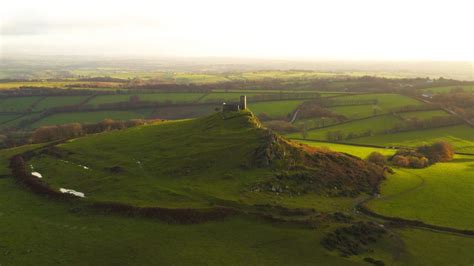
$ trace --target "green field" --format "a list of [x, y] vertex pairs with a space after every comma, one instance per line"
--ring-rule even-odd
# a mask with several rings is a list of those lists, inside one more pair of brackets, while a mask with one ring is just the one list
[[344, 106], [332, 107], [328, 108], [328, 109], [337, 114], [342, 115], [351, 120], [354, 119], [358, 119], [373, 116], [373, 115], [383, 113], [377, 105], [356, 105], [354, 106]]
[[298, 142], [306, 144], [313, 147], [323, 148], [327, 148], [334, 151], [347, 153], [364, 159], [371, 153], [375, 151], [380, 153], [386, 156], [389, 156], [394, 154], [396, 150], [392, 149], [386, 149], [367, 147], [356, 146], [325, 142], [309, 141], [298, 140]]
[[36, 111], [41, 111], [50, 108], [64, 106], [71, 106], [79, 104], [87, 98], [87, 96], [50, 96], [46, 97], [37, 104], [33, 110]]
[[143, 110], [125, 111], [103, 111], [81, 112], [61, 113], [48, 116], [30, 125], [31, 128], [37, 128], [42, 126], [57, 125], [77, 122], [78, 123], [96, 123], [101, 121], [105, 119], [122, 120], [127, 120], [141, 118], [147, 118], [151, 113], [151, 109], [141, 109]]
[[453, 161], [446, 163], [439, 163], [424, 169], [396, 169], [396, 174], [389, 177], [382, 187], [382, 197], [378, 199], [371, 201], [368, 206], [373, 210], [384, 215], [400, 217], [410, 219], [420, 220], [427, 223], [464, 229], [474, 230], [474, 208], [471, 207], [474, 200], [474, 195], [472, 192], [474, 188], [474, 156], [467, 156], [457, 155]]
[[37, 96], [33, 96], [29, 97], [13, 97], [0, 100], [0, 112], [24, 112], [31, 108], [34, 103], [41, 99], [41, 97]]
[[451, 115], [442, 110], [432, 110], [430, 111], [424, 111], [408, 112], [400, 113], [399, 115], [404, 118], [407, 119], [413, 119], [415, 118], [421, 120], [426, 120], [430, 119], [434, 117], [444, 117], [449, 116]]
[[257, 114], [265, 113], [272, 117], [285, 117], [289, 114], [293, 112], [298, 106], [304, 102], [304, 100], [289, 100], [287, 101], [275, 101], [265, 102], [249, 103], [248, 107], [253, 113]]
[[[474, 254], [471, 249], [474, 245], [474, 238], [465, 236], [466, 237], [449, 234], [444, 234], [432, 232], [425, 230], [406, 229], [404, 230], [400, 230], [400, 235], [406, 252], [407, 259], [402, 259], [400, 264], [405, 265], [470, 265], [474, 259]], [[397, 266], [397, 263], [392, 264]]]
[[338, 97], [336, 101], [340, 101], [342, 102], [346, 101], [369, 100], [378, 99], [378, 104], [377, 104], [382, 112], [387, 112], [393, 109], [400, 108], [406, 106], [416, 106], [423, 105], [423, 103], [419, 101], [403, 95], [397, 94], [379, 93], [381, 94], [372, 94], [350, 95], [346, 96]]
[[125, 102], [129, 101], [131, 96], [136, 95], [138, 96], [140, 100], [147, 101], [159, 102], [164, 103], [162, 102], [179, 103], [191, 103], [197, 100], [205, 94], [202, 93], [150, 93], [146, 94], [133, 94], [111, 95], [102, 95], [95, 97], [86, 103], [95, 106], [102, 104], [114, 103], [121, 102]]
[[[328, 132], [332, 132], [339, 131], [342, 133], [344, 138], [351, 133], [356, 134], [360, 134], [365, 132], [370, 131], [374, 134], [378, 134], [382, 133], [386, 130], [390, 129], [401, 122], [397, 117], [390, 115], [383, 115], [360, 120], [354, 121], [318, 129], [308, 131], [307, 139], [323, 140], [327, 140], [327, 136]], [[287, 135], [287, 137], [294, 138], [302, 138], [301, 133], [294, 133]], [[359, 139], [350, 139], [351, 142]], [[386, 135], [382, 135], [380, 137], [382, 138]]]
[[451, 126], [426, 130], [412, 131], [383, 135], [358, 138], [350, 141], [354, 143], [365, 144], [370, 144], [386, 146], [418, 146], [432, 143], [438, 141], [446, 141], [452, 144], [458, 152], [473, 153], [474, 155], [474, 128], [464, 125], [460, 125], [458, 126]]

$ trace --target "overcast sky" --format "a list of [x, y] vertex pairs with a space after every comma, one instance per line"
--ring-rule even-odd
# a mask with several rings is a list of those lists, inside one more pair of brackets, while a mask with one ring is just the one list
[[0, 54], [7, 55], [18, 53], [36, 54], [95, 55], [226, 56], [235, 57], [325, 59], [356, 60], [360, 59], [433, 60], [465, 60], [474, 61], [474, 22], [473, 15], [474, 5], [472, 0], [427, 1], [417, 0], [218, 0], [156, 0], [152, 1], [140, 0], [127, 1], [89, 0], [74, 1], [54, 0], [1, 0], [0, 11]]

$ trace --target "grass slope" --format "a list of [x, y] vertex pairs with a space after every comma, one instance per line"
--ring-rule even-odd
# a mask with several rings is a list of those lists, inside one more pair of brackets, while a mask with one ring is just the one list
[[368, 206], [376, 212], [387, 215], [419, 220], [429, 223], [439, 225], [474, 230], [474, 210], [471, 205], [474, 201], [474, 195], [472, 192], [474, 188], [474, 156], [465, 156], [457, 155], [452, 162], [444, 163], [439, 163], [424, 169], [402, 169], [396, 170], [396, 174], [389, 177], [382, 187], [382, 197], [370, 202]]
[[[313, 231], [283, 226], [274, 226], [259, 220], [236, 217], [217, 222], [212, 222], [196, 225], [177, 225], [164, 223], [153, 219], [135, 218], [99, 214], [82, 210], [80, 204], [59, 202], [35, 195], [16, 184], [11, 177], [0, 178], [0, 262], [7, 265], [48, 265], [55, 264], [78, 265], [147, 265], [166, 264], [195, 265], [199, 264], [214, 265], [270, 264], [275, 265], [308, 265], [317, 262], [335, 265], [363, 265], [360, 259], [345, 259], [326, 252], [319, 244], [325, 232], [324, 230]], [[20, 148], [0, 151], [0, 176], [9, 176], [8, 158], [13, 155], [35, 147], [27, 146]]]
[[[297, 145], [284, 140], [263, 128], [250, 112], [240, 112], [229, 118], [223, 119], [221, 113], [204, 118], [142, 126], [126, 130], [93, 135], [58, 145], [62, 156], [56, 157], [47, 152], [33, 158], [30, 162], [36, 170], [43, 174], [44, 180], [56, 188], [62, 187], [84, 192], [90, 200], [113, 201], [142, 206], [183, 207], [205, 207], [213, 205], [220, 200], [255, 203], [268, 192], [275, 191], [274, 186], [286, 188], [286, 201], [294, 203], [293, 196], [311, 194], [321, 197], [328, 195], [358, 195], [361, 191], [370, 192], [381, 177], [381, 170], [354, 158], [334, 153], [326, 153], [315, 150], [306, 150]], [[262, 193], [252, 193], [255, 189]]]

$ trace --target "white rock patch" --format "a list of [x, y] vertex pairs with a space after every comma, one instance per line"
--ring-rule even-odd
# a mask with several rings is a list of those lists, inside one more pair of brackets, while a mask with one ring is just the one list
[[31, 172], [31, 175], [37, 177], [38, 178], [42, 178], [42, 175], [38, 172]]
[[81, 192], [76, 191], [71, 189], [60, 188], [60, 192], [63, 193], [68, 193], [78, 197], [84, 198], [85, 196], [85, 194]]

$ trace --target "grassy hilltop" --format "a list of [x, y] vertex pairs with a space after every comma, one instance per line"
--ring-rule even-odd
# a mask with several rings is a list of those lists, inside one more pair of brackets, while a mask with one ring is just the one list
[[362, 193], [371, 193], [376, 187], [382, 176], [381, 169], [349, 156], [292, 143], [264, 128], [252, 113], [245, 111], [227, 114], [219, 113], [200, 119], [165, 122], [119, 131], [93, 135], [69, 141], [51, 148], [45, 149], [27, 163], [43, 175], [43, 180], [55, 188], [68, 188], [85, 193], [87, 199], [101, 201], [126, 203], [138, 206], [183, 207], [204, 207], [213, 205], [223, 200], [251, 203], [254, 197], [263, 193], [273, 193], [291, 196], [305, 195], [317, 192], [323, 195], [356, 196]]

